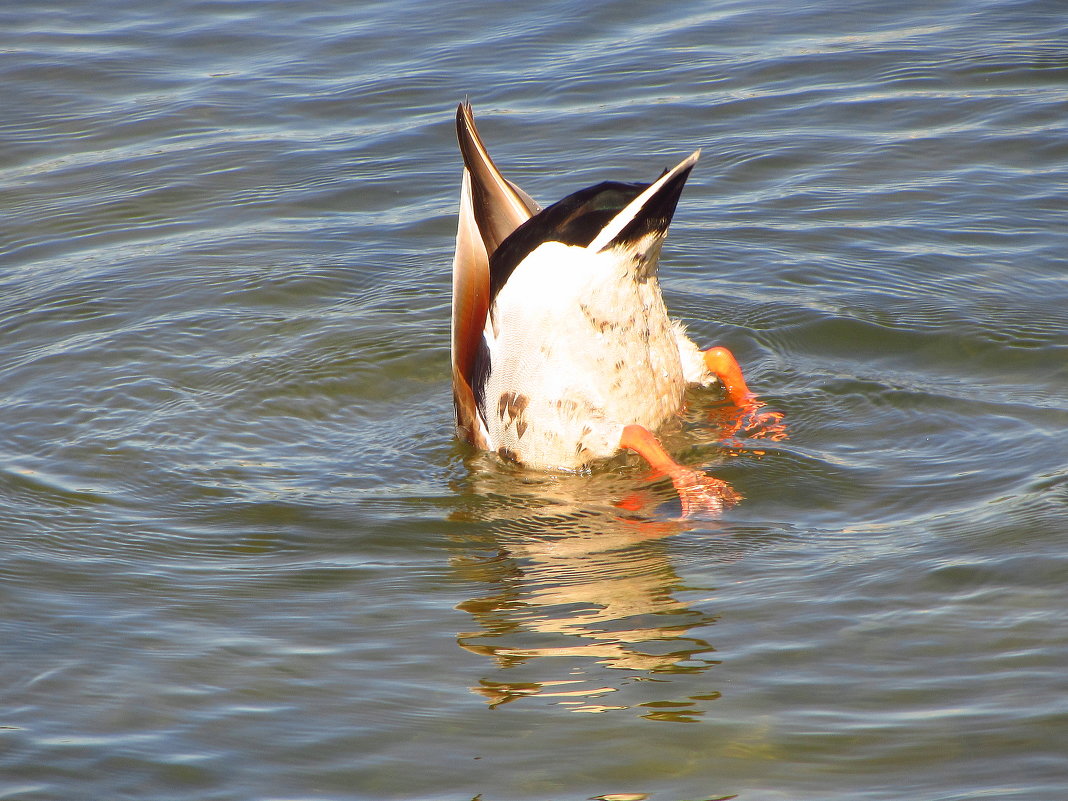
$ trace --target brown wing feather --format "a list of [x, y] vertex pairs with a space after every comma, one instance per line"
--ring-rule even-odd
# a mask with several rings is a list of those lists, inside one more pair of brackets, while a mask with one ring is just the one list
[[504, 179], [487, 152], [475, 125], [470, 103], [458, 106], [456, 121], [458, 142], [465, 161], [453, 271], [452, 353], [453, 389], [458, 435], [483, 450], [488, 447], [479, 414], [474, 377], [476, 361], [489, 306], [489, 257], [505, 237], [539, 210], [537, 204], [524, 192]]
[[484, 450], [487, 446], [478, 417], [478, 412], [472, 380], [477, 352], [488, 312], [489, 282], [488, 256], [473, 213], [470, 173], [465, 169], [463, 175], [457, 237], [453, 268], [452, 354], [453, 389], [458, 435], [465, 440]]
[[458, 106], [456, 120], [458, 141], [465, 165], [472, 177], [471, 185], [474, 217], [485, 246], [487, 254], [491, 255], [499, 245], [512, 231], [538, 211], [537, 204], [527, 195], [504, 178], [490, 157], [475, 125], [472, 108], [468, 102]]

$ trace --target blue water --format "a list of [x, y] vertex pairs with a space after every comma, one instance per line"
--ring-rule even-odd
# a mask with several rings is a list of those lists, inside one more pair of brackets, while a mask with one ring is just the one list
[[[0, 8], [0, 799], [324, 799], [698, 801], [1062, 799], [1068, 797], [1068, 261], [1068, 21], [1059, 2], [582, 4], [260, 2], [66, 3]], [[448, 348], [451, 260], [460, 172], [452, 112], [467, 96], [501, 169], [543, 204], [602, 179], [648, 180], [699, 146], [704, 152], [681, 200], [660, 265], [667, 304], [699, 342], [733, 348], [767, 408], [784, 414], [786, 440], [740, 431], [715, 399], [696, 392], [669, 447], [677, 457], [731, 483], [746, 499], [718, 519], [681, 521], [671, 486], [624, 457], [577, 477], [524, 472], [470, 451], [453, 439]]]

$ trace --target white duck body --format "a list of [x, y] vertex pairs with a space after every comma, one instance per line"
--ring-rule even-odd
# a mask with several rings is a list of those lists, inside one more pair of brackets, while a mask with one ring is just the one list
[[669, 459], [652, 434], [681, 411], [687, 383], [708, 384], [723, 378], [710, 370], [706, 356], [668, 316], [657, 279], [658, 256], [682, 190], [699, 154], [694, 153], [649, 185], [606, 182], [581, 190], [544, 209], [500, 174], [479, 137], [469, 104], [457, 109], [457, 134], [465, 162], [453, 274], [453, 388], [458, 436], [479, 448], [494, 451], [504, 458], [537, 468], [574, 470], [628, 447], [672, 472], [681, 495], [701, 483]]
[[514, 461], [538, 468], [575, 469], [618, 452], [624, 427], [633, 424], [654, 431], [681, 410], [688, 375], [698, 371], [684, 368], [683, 356], [701, 358], [698, 350], [668, 317], [656, 273], [661, 246], [683, 186], [697, 158], [697, 152], [649, 185], [606, 182], [575, 193], [520, 224], [495, 250], [489, 261], [490, 299], [473, 386], [487, 447]]
[[[668, 316], [655, 273], [656, 253], [650, 254], [654, 272], [648, 272], [649, 260], [616, 248], [601, 250], [549, 241], [539, 246], [515, 269], [497, 295], [484, 331], [491, 366], [482, 391], [488, 443], [503, 456], [531, 467], [573, 469], [617, 453], [624, 425], [635, 423], [655, 431], [680, 411], [686, 386], [676, 329]], [[650, 245], [659, 251], [659, 240]]]
[[695, 153], [648, 185], [605, 182], [579, 191], [544, 209], [498, 171], [478, 133], [469, 103], [457, 107], [457, 135], [464, 162], [453, 274], [452, 347], [452, 384], [458, 437], [474, 446], [531, 467], [575, 470], [624, 449], [638, 453], [651, 467], [669, 477], [679, 495], [684, 516], [701, 513], [717, 514], [741, 498], [727, 483], [674, 461], [653, 433], [681, 411], [687, 384], [720, 383], [732, 404], [743, 409], [759, 408], [732, 353], [722, 346], [701, 351], [666, 313], [656, 274], [660, 249], [683, 187], [699, 154]]

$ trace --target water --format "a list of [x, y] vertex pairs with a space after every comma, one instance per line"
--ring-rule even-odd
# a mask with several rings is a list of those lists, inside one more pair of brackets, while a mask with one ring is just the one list
[[[1058, 2], [915, 3], [553, 3], [127, 2], [6, 4], [0, 22], [0, 799], [653, 799], [1062, 799], [1068, 796], [1068, 632], [1063, 622], [1068, 580], [1068, 129], [1068, 23]], [[699, 342], [733, 347], [768, 407], [785, 413], [788, 440], [729, 433], [731, 417], [711, 399], [695, 394], [672, 451], [731, 483], [746, 499], [718, 520], [680, 521], [671, 488], [625, 458], [578, 477], [526, 474], [467, 451], [452, 439], [448, 364], [449, 272], [459, 174], [451, 113], [468, 95], [505, 173], [544, 203], [601, 179], [646, 180], [696, 147], [704, 148], [666, 244], [661, 273], [668, 304]]]

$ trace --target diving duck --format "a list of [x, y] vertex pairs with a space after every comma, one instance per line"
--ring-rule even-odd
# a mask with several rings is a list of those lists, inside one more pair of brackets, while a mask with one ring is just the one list
[[650, 184], [607, 181], [578, 191], [543, 209], [516, 185], [505, 179], [490, 157], [476, 127], [469, 102], [458, 106], [455, 127], [464, 163], [453, 273], [452, 370], [457, 433], [461, 439], [510, 461], [533, 468], [575, 470], [629, 448], [672, 481], [681, 498], [684, 516], [702, 511], [716, 513], [739, 498], [726, 483], [672, 460], [654, 433], [682, 410], [687, 385], [721, 382], [731, 402], [742, 407], [753, 400], [736, 359], [726, 348], [699, 349], [667, 312], [657, 278], [658, 256], [684, 185], [700, 153], [696, 151]]

